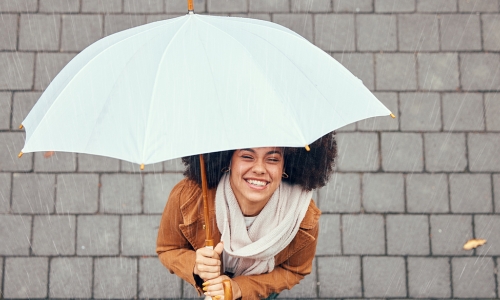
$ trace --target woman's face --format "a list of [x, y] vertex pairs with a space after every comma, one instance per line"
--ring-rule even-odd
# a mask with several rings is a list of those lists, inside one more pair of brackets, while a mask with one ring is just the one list
[[[234, 193], [243, 212], [246, 215], [258, 214], [268, 201], [281, 183], [284, 163], [283, 152], [283, 148], [273, 147], [265, 147], [261, 148], [241, 149], [235, 151], [232, 157], [231, 162], [230, 182]], [[254, 211], [257, 207], [258, 211]]]

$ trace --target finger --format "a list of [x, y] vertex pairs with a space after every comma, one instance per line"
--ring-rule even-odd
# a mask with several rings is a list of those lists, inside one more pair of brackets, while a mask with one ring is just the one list
[[219, 242], [216, 246], [213, 251], [217, 253], [218, 257], [220, 257], [220, 255], [221, 255], [224, 248], [224, 246], [223, 242]]
[[220, 267], [218, 266], [212, 266], [201, 264], [199, 265], [197, 265], [198, 272], [201, 273], [215, 273], [220, 274]]
[[219, 259], [202, 257], [200, 258], [196, 258], [195, 262], [197, 263], [195, 264], [202, 265], [215, 266], [219, 266], [221, 265], [221, 261]]

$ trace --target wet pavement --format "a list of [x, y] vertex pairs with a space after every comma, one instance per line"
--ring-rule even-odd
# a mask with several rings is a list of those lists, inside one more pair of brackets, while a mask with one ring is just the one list
[[[250, 17], [274, 21], [294, 30], [330, 54], [357, 76], [397, 116], [361, 121], [338, 130], [339, 157], [335, 173], [327, 186], [316, 192], [315, 197], [322, 212], [320, 234], [313, 272], [291, 290], [281, 293], [280, 298], [499, 298], [500, 225], [500, 0], [194, 0], [195, 12]], [[170, 190], [182, 177], [182, 165], [177, 161], [155, 164], [140, 172], [138, 165], [109, 158], [69, 153], [28, 153], [18, 160], [17, 153], [22, 149], [25, 133], [17, 128], [47, 85], [66, 63], [92, 42], [115, 32], [139, 25], [185, 14], [186, 2], [178, 0], [0, 0], [0, 291], [3, 298], [114, 298], [196, 298], [195, 290], [167, 271], [155, 256], [155, 241], [160, 217]], [[472, 238], [485, 238], [487, 243], [475, 250], [462, 250], [463, 243]]]

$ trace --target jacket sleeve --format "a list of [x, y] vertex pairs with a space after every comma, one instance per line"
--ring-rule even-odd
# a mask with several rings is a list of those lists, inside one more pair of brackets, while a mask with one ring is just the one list
[[183, 223], [183, 219], [180, 208], [182, 193], [186, 181], [182, 181], [175, 186], [170, 195], [161, 218], [158, 234], [156, 251], [162, 264], [173, 274], [175, 274], [195, 287], [201, 293], [201, 289], [197, 286], [197, 281], [193, 272], [196, 255], [195, 251], [189, 242], [184, 236], [178, 226]]
[[312, 264], [316, 251], [319, 223], [316, 226], [308, 230], [303, 230], [308, 234], [314, 237], [314, 241], [310, 243], [300, 250], [291, 256], [283, 263], [275, 267], [273, 271], [265, 274], [245, 276], [245, 275], [232, 278], [239, 285], [242, 295], [242, 299], [261, 299], [266, 298], [272, 293], [279, 293], [285, 289], [290, 289], [300, 281], [306, 275], [310, 274], [312, 269]]

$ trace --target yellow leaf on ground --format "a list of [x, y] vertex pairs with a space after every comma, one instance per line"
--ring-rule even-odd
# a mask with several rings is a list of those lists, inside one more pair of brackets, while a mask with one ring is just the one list
[[466, 250], [471, 250], [483, 245], [487, 242], [485, 239], [470, 239], [464, 244], [463, 249]]

